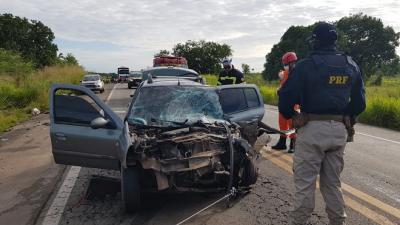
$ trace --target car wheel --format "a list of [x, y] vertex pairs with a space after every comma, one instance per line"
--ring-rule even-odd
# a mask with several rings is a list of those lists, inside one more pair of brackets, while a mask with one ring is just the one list
[[246, 158], [244, 162], [243, 169], [241, 185], [245, 186], [249, 186], [256, 183], [258, 176], [258, 169], [255, 164], [254, 159], [250, 158]]
[[104, 89], [102, 89], [101, 88], [100, 93], [103, 93], [104, 91]]
[[137, 168], [133, 167], [123, 168], [121, 166], [121, 188], [122, 200], [124, 208], [127, 213], [133, 213], [138, 211], [140, 207], [141, 197], [140, 185], [139, 180], [139, 173]]

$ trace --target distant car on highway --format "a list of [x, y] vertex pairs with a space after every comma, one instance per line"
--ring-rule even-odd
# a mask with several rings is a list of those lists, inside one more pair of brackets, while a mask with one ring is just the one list
[[60, 164], [117, 170], [121, 170], [121, 191], [124, 208], [129, 212], [136, 212], [141, 206], [141, 193], [163, 191], [190, 192], [206, 192], [225, 191], [232, 187], [248, 187], [257, 181], [257, 169], [254, 163], [256, 153], [253, 147], [261, 131], [257, 126], [264, 114], [263, 100], [257, 86], [251, 84], [229, 85], [213, 87], [186, 79], [166, 78], [143, 81], [134, 94], [125, 118], [121, 119], [115, 112], [94, 94], [79, 86], [63, 84], [52, 85], [50, 104], [50, 134], [52, 145], [52, 152], [56, 163]]
[[160, 66], [156, 67], [153, 67], [142, 71], [142, 80], [147, 80], [150, 74], [155, 79], [171, 78], [175, 77], [176, 78], [180, 78], [189, 80], [197, 82], [203, 84], [205, 84], [205, 79], [195, 71], [191, 69], [179, 67], [169, 66]]
[[131, 89], [131, 88], [139, 86], [139, 85], [142, 81], [142, 73], [139, 71], [131, 71], [129, 76], [128, 79], [128, 88]]
[[81, 81], [81, 85], [90, 89], [93, 91], [98, 91], [101, 93], [105, 92], [104, 91], [104, 83], [102, 80], [100, 75], [98, 74], [87, 74], [89, 75], [85, 75]]

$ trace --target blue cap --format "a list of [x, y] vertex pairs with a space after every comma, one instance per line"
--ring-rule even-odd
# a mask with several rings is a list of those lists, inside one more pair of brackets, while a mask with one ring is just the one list
[[313, 31], [313, 38], [325, 42], [332, 42], [336, 41], [338, 37], [337, 34], [336, 27], [333, 25], [329, 23], [323, 22], [321, 22], [317, 24]]

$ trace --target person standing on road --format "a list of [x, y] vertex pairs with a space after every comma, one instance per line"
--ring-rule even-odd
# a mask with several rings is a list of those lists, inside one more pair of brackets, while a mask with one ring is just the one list
[[[282, 64], [284, 68], [284, 70], [279, 72], [280, 86], [279, 90], [284, 84], [287, 80], [291, 71], [294, 69], [297, 58], [295, 52], [288, 52], [283, 55], [282, 60]], [[279, 150], [285, 150], [287, 149], [286, 142], [287, 137], [291, 138], [290, 139], [290, 143], [288, 152], [293, 154], [294, 150], [294, 146], [296, 138], [296, 133], [293, 133], [289, 135], [280, 135], [279, 141], [278, 141], [276, 145], [272, 146], [272, 149]], [[280, 112], [278, 121], [279, 123], [279, 128], [281, 131], [285, 131], [289, 130], [293, 128], [291, 119], [286, 119]], [[295, 107], [295, 111], [299, 111], [299, 107], [297, 104]]]
[[[349, 117], [354, 118], [365, 110], [365, 91], [360, 70], [355, 62], [348, 56], [336, 50], [337, 33], [335, 26], [321, 21], [314, 29], [311, 37], [307, 39], [313, 50], [308, 57], [298, 62], [285, 84], [279, 92], [279, 110], [286, 119], [292, 118], [294, 127], [298, 128], [297, 139], [293, 162], [295, 190], [294, 201], [294, 208], [291, 214], [292, 225], [306, 224], [315, 206], [315, 193], [317, 176], [320, 175], [320, 189], [326, 204], [326, 211], [331, 225], [344, 225], [346, 220], [345, 205], [342, 194], [340, 177], [344, 164], [344, 153], [346, 142], [354, 133], [354, 128], [348, 126], [349, 122]], [[295, 104], [300, 104], [302, 113], [298, 114], [293, 108]], [[356, 120], [351, 120], [353, 126]]]
[[220, 72], [217, 85], [224, 85], [235, 84], [239, 84], [244, 82], [244, 77], [243, 73], [236, 69], [231, 63], [232, 59], [225, 59], [222, 61], [223, 67], [223, 71]]

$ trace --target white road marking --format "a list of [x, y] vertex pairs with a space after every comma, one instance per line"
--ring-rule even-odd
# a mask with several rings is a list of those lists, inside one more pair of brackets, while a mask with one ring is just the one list
[[[365, 136], [369, 137], [383, 141], [390, 142], [390, 143], [399, 144], [400, 146], [400, 142], [399, 141], [395, 141], [393, 140], [387, 139], [380, 137], [364, 133], [360, 132], [356, 132], [356, 134]], [[277, 110], [265, 109], [266, 111], [273, 112], [278, 112]]]
[[395, 144], [399, 144], [400, 146], [400, 142], [387, 139], [384, 138], [371, 135], [359, 132], [356, 132], [356, 134], [362, 135], [373, 138], [384, 141], [390, 142]]
[[59, 224], [62, 215], [76, 181], [78, 176], [81, 169], [81, 167], [76, 166], [72, 166], [69, 170], [62, 184], [57, 193], [57, 194], [47, 212], [42, 223], [44, 225], [52, 225]]
[[[73, 189], [82, 167], [77, 166], [73, 166], [69, 169], [68, 173], [64, 179], [62, 184], [51, 204], [41, 225], [55, 225], [59, 224], [64, 211], [66, 205]], [[110, 100], [117, 85], [114, 86], [106, 100], [106, 104]]]

